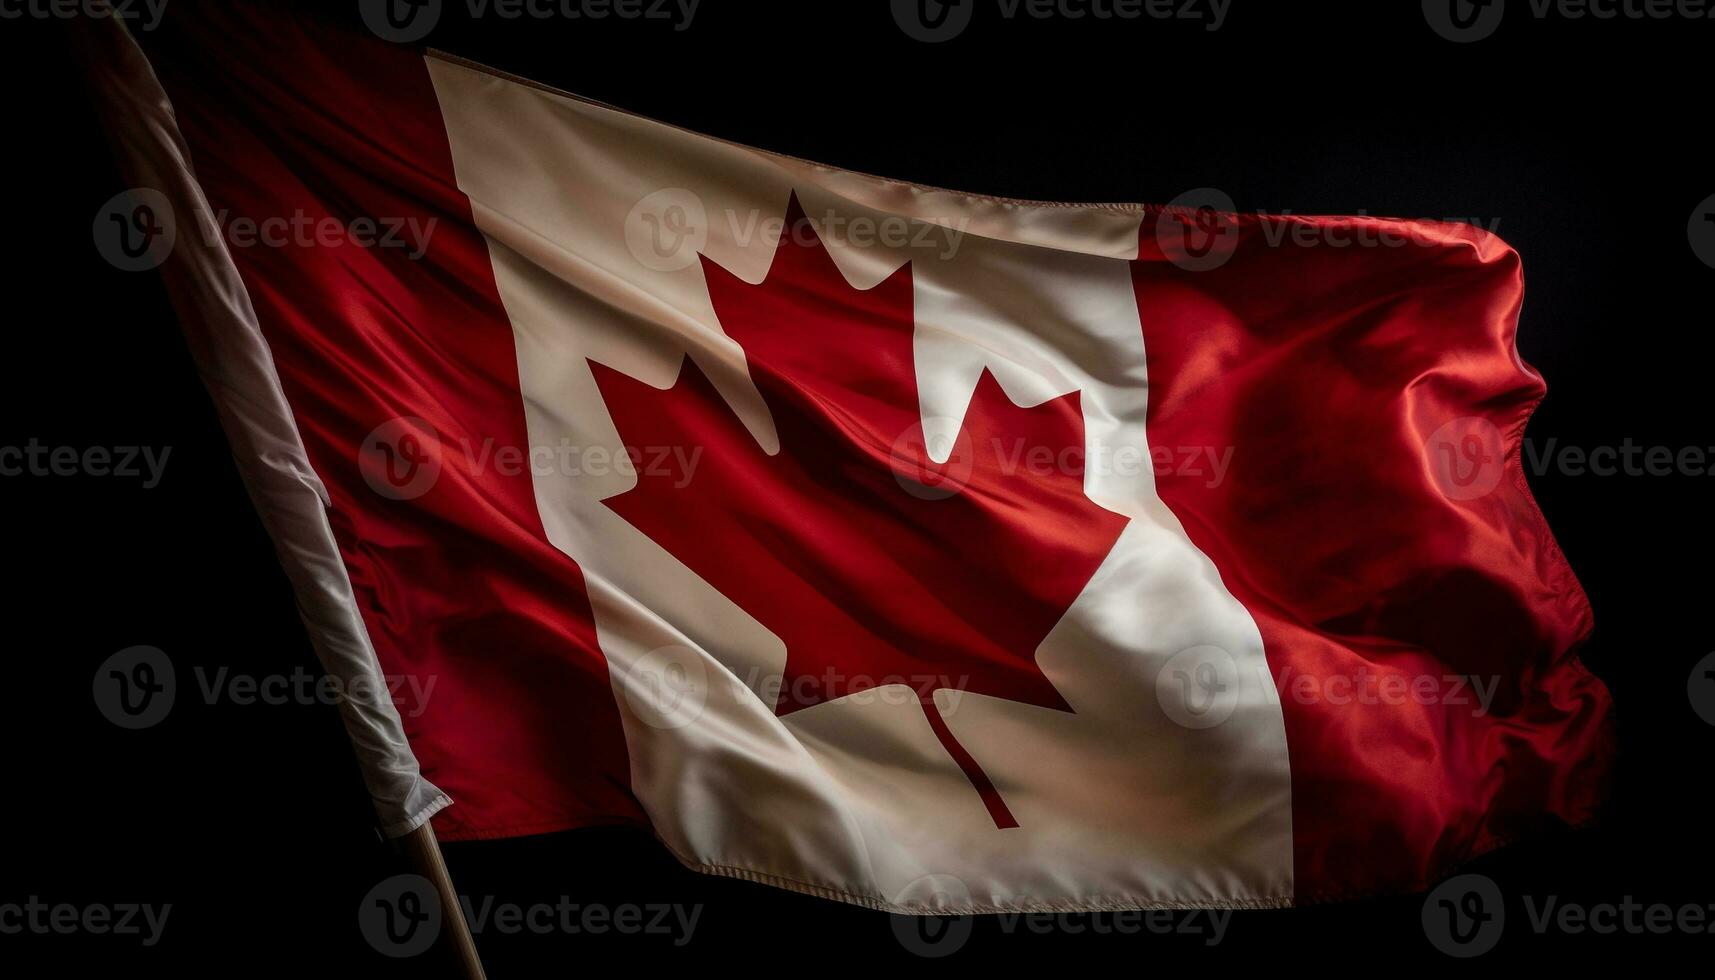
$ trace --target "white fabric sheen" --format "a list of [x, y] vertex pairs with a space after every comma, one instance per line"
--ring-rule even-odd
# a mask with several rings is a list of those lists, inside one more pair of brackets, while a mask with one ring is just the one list
[[[1110, 555], [1038, 652], [1038, 662], [1075, 714], [945, 690], [936, 695], [952, 730], [1000, 788], [1020, 827], [999, 831], [911, 697], [847, 697], [778, 717], [756, 691], [782, 671], [787, 651], [776, 636], [600, 502], [635, 485], [622, 473], [537, 473], [536, 498], [550, 541], [583, 567], [627, 738], [633, 787], [666, 845], [688, 866], [878, 908], [914, 912], [1290, 905], [1293, 887], [1290, 781], [1284, 730], [1256, 625], [1158, 497], [1147, 463], [1138, 474], [1093, 469], [1085, 480], [1090, 498], [1132, 520]], [[748, 282], [761, 282], [778, 244], [765, 233], [739, 233], [750, 216], [779, 221], [793, 191], [810, 217], [909, 218], [915, 227], [964, 223], [964, 238], [950, 255], [918, 247], [826, 241], [836, 263], [855, 288], [869, 288], [907, 261], [912, 263], [921, 408], [930, 431], [955, 431], [983, 367], [1021, 404], [1080, 390], [1091, 452], [1147, 449], [1146, 364], [1127, 260], [1135, 256], [1141, 210], [1123, 206], [1062, 206], [993, 199], [862, 176], [701, 136], [430, 55], [428, 59], [462, 188], [487, 239], [500, 294], [512, 324], [532, 445], [620, 448], [621, 441], [585, 361], [590, 358], [660, 388], [672, 383], [686, 353], [698, 362], [766, 451], [778, 450], [773, 421], [750, 381], [742, 352], [720, 329], [698, 263], [657, 270], [627, 248], [628, 214], [649, 195], [680, 188], [706, 209], [704, 254]], [[1156, 678], [1175, 654], [1204, 644], [1227, 650], [1236, 665], [1234, 714], [1223, 724], [1194, 730], [1172, 722], [1156, 694]], [[689, 723], [665, 725], [645, 709], [650, 658], [665, 647], [681, 649], [705, 703]]]
[[94, 103], [114, 146], [120, 168], [131, 187], [157, 189], [169, 200], [179, 229], [174, 251], [160, 268], [201, 377], [209, 391], [239, 471], [284, 566], [321, 666], [350, 695], [340, 700], [340, 710], [385, 836], [409, 834], [452, 800], [422, 777], [363, 623], [325, 511], [328, 495], [309, 463], [246, 289], [217, 229], [210, 208], [195, 177], [170, 104], [149, 63], [118, 17], [79, 17], [73, 32]]

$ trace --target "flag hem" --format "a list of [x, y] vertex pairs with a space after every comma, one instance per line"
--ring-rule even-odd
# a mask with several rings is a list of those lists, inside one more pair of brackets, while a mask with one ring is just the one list
[[1024, 902], [1003, 905], [978, 903], [969, 905], [932, 908], [902, 905], [875, 895], [867, 895], [737, 866], [704, 863], [683, 855], [657, 834], [656, 839], [682, 865], [694, 872], [746, 881], [797, 893], [894, 914], [915, 915], [1029, 914], [1211, 909], [1269, 909], [1293, 907], [1296, 903], [1294, 896], [1265, 896], [1253, 898], [1142, 901], [1132, 898], [1092, 897], [1088, 899], [1068, 899], [1051, 902]]

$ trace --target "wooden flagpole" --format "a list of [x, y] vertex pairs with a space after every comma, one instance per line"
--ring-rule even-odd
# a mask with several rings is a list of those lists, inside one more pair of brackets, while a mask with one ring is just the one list
[[459, 966], [457, 975], [465, 980], [486, 980], [486, 975], [478, 954], [470, 928], [431, 825], [427, 822], [397, 841], [413, 871], [431, 882], [438, 894], [442, 915], [443, 928], [442, 937], [451, 956], [455, 958]]

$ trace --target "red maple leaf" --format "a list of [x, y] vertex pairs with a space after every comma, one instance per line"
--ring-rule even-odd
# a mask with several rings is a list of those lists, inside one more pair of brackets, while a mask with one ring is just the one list
[[849, 285], [792, 197], [784, 233], [764, 282], [753, 287], [703, 256], [709, 294], [724, 330], [745, 350], [750, 375], [771, 412], [779, 437], [779, 452], [766, 455], [694, 361], [686, 360], [674, 386], [663, 391], [591, 361], [594, 378], [628, 448], [703, 453], [689, 480], [640, 476], [637, 485], [604, 503], [772, 631], [787, 647], [787, 659], [775, 711], [781, 715], [892, 682], [912, 685], [936, 736], [972, 782], [999, 828], [1017, 825], [991, 780], [950, 731], [933, 700], [934, 690], [952, 688], [1064, 711], [1072, 710], [1034, 662], [1037, 648], [1104, 559], [1127, 520], [1092, 503], [1083, 490], [1084, 425], [1077, 391], [1026, 409], [1013, 403], [985, 368], [978, 382], [949, 460], [937, 465], [926, 452], [914, 367], [913, 287], [909, 262], [868, 291]]

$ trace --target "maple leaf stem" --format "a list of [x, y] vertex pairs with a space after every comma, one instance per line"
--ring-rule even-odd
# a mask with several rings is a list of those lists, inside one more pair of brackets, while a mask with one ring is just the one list
[[932, 692], [920, 694], [920, 703], [932, 729], [943, 746], [952, 757], [978, 792], [998, 830], [1018, 827], [1018, 823], [1011, 813], [994, 784], [966, 749], [957, 741], [935, 703]]
[[[612, 421], [628, 447], [656, 446], [693, 461], [706, 449], [711, 462], [694, 483], [644, 478], [602, 503], [777, 636], [787, 651], [776, 715], [854, 694], [853, 679], [914, 673], [926, 664], [952, 689], [1057, 711], [1072, 711], [1034, 656], [1109, 553], [1129, 518], [1096, 504], [1084, 491], [1085, 416], [1077, 390], [1026, 408], [1013, 400], [986, 365], [977, 377], [945, 463], [934, 463], [923, 425], [911, 261], [871, 286], [855, 287], [820, 241], [794, 193], [788, 199], [786, 226], [763, 282], [754, 284], [701, 254], [707, 297], [726, 335], [743, 349], [748, 374], [774, 423], [778, 451], [768, 454], [694, 357], [680, 358], [678, 378], [666, 392], [592, 359], [588, 365]], [[929, 690], [918, 697], [936, 738], [975, 788], [997, 829], [1020, 826], [990, 777], [954, 736]], [[1040, 450], [1065, 465], [1016, 469], [1006, 457]], [[977, 575], [968, 553], [994, 556]]]

